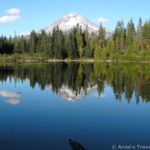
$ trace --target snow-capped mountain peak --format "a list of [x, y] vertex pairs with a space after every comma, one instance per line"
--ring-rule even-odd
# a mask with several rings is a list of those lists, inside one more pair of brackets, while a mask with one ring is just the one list
[[[52, 32], [53, 28], [57, 26], [59, 26], [60, 29], [65, 32], [68, 31], [78, 24], [80, 26], [82, 26], [80, 27], [84, 30], [88, 28], [88, 31], [92, 33], [93, 32], [98, 32], [99, 27], [92, 22], [88, 19], [87, 18], [76, 13], [72, 12], [73, 13], [70, 13], [67, 15], [60, 18], [53, 23], [51, 24], [46, 28], [45, 29], [46, 33]], [[107, 35], [107, 31], [106, 29], [106, 33]], [[108, 32], [110, 33], [109, 29]]]

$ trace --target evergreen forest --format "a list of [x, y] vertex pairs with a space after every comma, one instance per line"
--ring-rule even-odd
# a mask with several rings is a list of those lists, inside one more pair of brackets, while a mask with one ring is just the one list
[[136, 28], [132, 18], [128, 23], [126, 27], [123, 21], [118, 21], [115, 29], [112, 35], [107, 36], [105, 29], [101, 24], [98, 33], [88, 33], [88, 27], [84, 30], [78, 25], [67, 32], [62, 32], [58, 26], [54, 27], [53, 32], [48, 34], [43, 30], [38, 33], [33, 30], [28, 36], [22, 36], [6, 37], [2, 35], [0, 38], [0, 58], [4, 56], [14, 56], [12, 55], [22, 56], [26, 54], [30, 56], [36, 56], [36, 55], [50, 59], [84, 59], [107, 60], [129, 60], [133, 61], [139, 60], [150, 61], [150, 21], [146, 21], [143, 23], [141, 17]]

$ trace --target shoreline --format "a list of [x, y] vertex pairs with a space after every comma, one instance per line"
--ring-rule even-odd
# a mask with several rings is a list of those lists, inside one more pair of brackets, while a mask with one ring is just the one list
[[9, 62], [7, 63], [18, 62], [23, 62], [21, 63], [28, 62], [26, 63], [31, 62], [49, 62], [47, 63], [56, 62], [86, 62], [93, 63], [97, 62], [104, 63], [138, 63], [149, 64], [150, 62], [150, 61], [138, 60], [113, 60], [107, 59], [109, 60], [104, 60], [88, 59], [53, 59], [37, 58], [29, 59], [23, 58], [19, 59], [7, 58], [0, 58], [1, 63], [5, 63]]
[[84, 58], [76, 58], [72, 59], [68, 58], [64, 59], [50, 58], [48, 56], [39, 54], [30, 54], [32, 55], [26, 54], [14, 54], [12, 55], [0, 55], [0, 62], [3, 63], [10, 62], [8, 63], [19, 62], [23, 63], [28, 62], [50, 62], [48, 63], [53, 62], [84, 62], [93, 63], [97, 62], [104, 63], [140, 63], [147, 64], [145, 63], [149, 64], [150, 62], [150, 60], [148, 58], [144, 60], [143, 56], [136, 59], [136, 58], [131, 59], [133, 58], [128, 59], [117, 56], [119, 57], [115, 58], [105, 59], [107, 60], [103, 59], [86, 58], [82, 57]]

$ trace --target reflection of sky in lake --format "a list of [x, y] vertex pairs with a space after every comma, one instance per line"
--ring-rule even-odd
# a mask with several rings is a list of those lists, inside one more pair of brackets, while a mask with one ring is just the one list
[[89, 150], [96, 150], [100, 149], [107, 150], [111, 149], [111, 144], [149, 144], [150, 132], [149, 128], [150, 124], [149, 113], [150, 115], [149, 103], [144, 103], [140, 102], [137, 106], [134, 95], [130, 103], [127, 102], [123, 97], [121, 101], [116, 101], [114, 94], [111, 87], [107, 86], [104, 91], [102, 96], [98, 99], [96, 90], [86, 96], [82, 100], [74, 102], [74, 103], [63, 100], [60, 96], [58, 96], [48, 89], [42, 90], [37, 86], [32, 89], [29, 84], [29, 80], [15, 82], [13, 79], [11, 82], [8, 79], [6, 82], [0, 83], [0, 89], [4, 89], [10, 91], [21, 92], [21, 104], [12, 106], [5, 103], [5, 98], [1, 96], [0, 99], [0, 150], [6, 149], [19, 150], [35, 149], [38, 150], [47, 150], [51, 149], [54, 150], [58, 150], [62, 149], [69, 150], [70, 148], [68, 143], [68, 139], [74, 139], [78, 141]]

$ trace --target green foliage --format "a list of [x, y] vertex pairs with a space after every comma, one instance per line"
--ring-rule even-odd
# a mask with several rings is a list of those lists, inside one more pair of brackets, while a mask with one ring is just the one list
[[99, 32], [98, 31], [98, 36], [96, 36], [95, 40], [96, 38], [96, 43], [94, 47], [94, 58], [97, 59], [101, 59], [103, 55], [103, 51], [106, 45], [105, 30], [102, 26], [103, 25], [100, 25]]
[[126, 48], [126, 29], [125, 29], [123, 21], [120, 22], [120, 20], [117, 24], [114, 34], [114, 38], [115, 48], [117, 51], [125, 50]]
[[142, 34], [143, 32], [143, 37], [144, 47], [145, 49], [150, 50], [150, 21], [146, 22], [148, 21], [146, 21], [143, 26], [142, 31], [143, 31]]
[[85, 59], [86, 58], [93, 58], [93, 51], [90, 47], [89, 49], [85, 49], [84, 52]]
[[142, 24], [142, 20], [140, 17], [139, 20], [137, 28], [137, 41], [139, 45], [139, 49], [142, 50], [144, 49], [144, 44], [143, 31]]
[[101, 48], [104, 48], [106, 44], [105, 30], [101, 24], [100, 26], [97, 39], [98, 43]]
[[75, 30], [75, 36], [76, 48], [78, 51], [80, 59], [83, 55], [83, 47], [82, 34], [82, 30], [80, 26], [78, 24]]
[[53, 57], [55, 58], [62, 59], [63, 57], [62, 53], [63, 49], [63, 39], [64, 41], [63, 37], [64, 39], [62, 31], [60, 31], [58, 26], [56, 27], [54, 27], [52, 34], [52, 45]]
[[22, 36], [20, 37], [22, 38], [15, 38], [14, 43], [14, 52], [17, 53], [24, 53], [28, 48], [27, 42], [25, 38]]
[[98, 33], [90, 33], [87, 26], [85, 30], [84, 30], [78, 25], [68, 31], [64, 32], [61, 31], [58, 26], [54, 27], [52, 33], [47, 33], [43, 30], [39, 33], [37, 33], [33, 30], [28, 37], [21, 36], [16, 36], [13, 38], [8, 38], [1, 36], [0, 39], [0, 54], [19, 54], [23, 55], [24, 53], [28, 53], [32, 56], [39, 54], [42, 56], [57, 59], [65, 59], [67, 58], [72, 59], [76, 59], [91, 58], [103, 60], [120, 60], [124, 59], [129, 60], [144, 60], [144, 59], [148, 60], [149, 56], [150, 46], [150, 21], [146, 21], [145, 23], [142, 23], [142, 19], [140, 18], [138, 23], [137, 30], [135, 30], [135, 26], [132, 19], [129, 22], [125, 28], [123, 21], [118, 22], [114, 32], [111, 37], [106, 37], [106, 32], [104, 26], [100, 25]]
[[111, 59], [109, 58], [115, 54], [115, 44], [112, 37], [110, 37], [109, 39], [108, 37], [107, 44], [107, 45], [104, 50], [104, 54], [103, 55], [106, 60], [109, 59]]
[[37, 47], [37, 52], [40, 53], [46, 53], [48, 49], [48, 44], [49, 40], [48, 42], [48, 36], [45, 32], [45, 31], [42, 30], [41, 34], [39, 36], [38, 34]]
[[3, 54], [9, 54], [13, 53], [14, 45], [11, 40], [12, 39], [9, 40], [5, 37], [1, 36], [3, 37], [0, 37], [0, 53]]
[[69, 34], [68, 33], [65, 37], [64, 42], [64, 48], [66, 51], [68, 59], [69, 58], [73, 59], [74, 57], [75, 46], [74, 45], [74, 38], [72, 33]]
[[102, 59], [103, 53], [103, 49], [98, 45], [96, 45], [94, 52], [94, 58], [97, 60]]
[[84, 51], [83, 56], [85, 57], [92, 58], [93, 56], [93, 49], [91, 47], [90, 39], [91, 41], [90, 36], [90, 35], [88, 31], [88, 26], [85, 31], [83, 33], [83, 43]]
[[131, 19], [128, 24], [127, 27], [127, 49], [130, 50], [134, 50], [132, 51], [137, 50], [138, 50], [139, 46], [137, 42], [136, 33], [134, 25], [133, 20]]
[[30, 53], [34, 53], [37, 52], [37, 39], [38, 41], [37, 37], [37, 33], [33, 30], [30, 34], [29, 43], [29, 47]]

